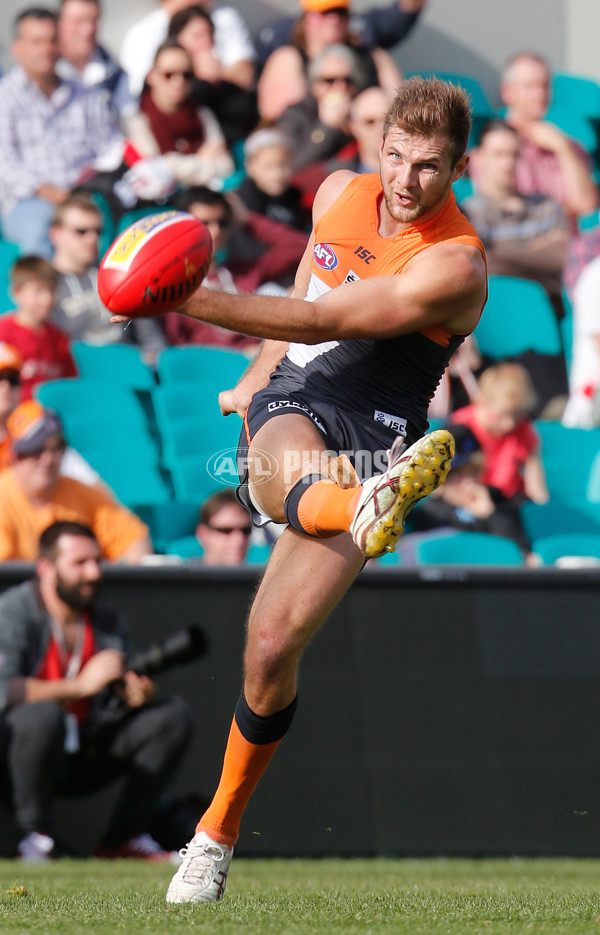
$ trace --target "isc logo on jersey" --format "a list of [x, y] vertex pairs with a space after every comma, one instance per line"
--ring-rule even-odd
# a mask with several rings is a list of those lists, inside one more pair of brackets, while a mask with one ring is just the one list
[[338, 263], [338, 259], [333, 249], [326, 243], [317, 243], [314, 248], [313, 255], [316, 264], [321, 268], [328, 271], [334, 269]]

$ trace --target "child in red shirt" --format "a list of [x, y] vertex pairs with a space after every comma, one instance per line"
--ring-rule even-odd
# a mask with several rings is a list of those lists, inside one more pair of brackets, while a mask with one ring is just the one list
[[17, 306], [16, 311], [0, 318], [0, 340], [8, 343], [18, 350], [22, 360], [21, 374], [22, 402], [31, 398], [33, 388], [37, 383], [58, 378], [77, 376], [76, 366], [71, 355], [68, 337], [59, 329], [48, 321], [54, 302], [58, 276], [51, 264], [38, 256], [23, 256], [14, 263], [10, 275], [13, 298]]
[[484, 456], [483, 472], [480, 479], [483, 484], [499, 489], [505, 498], [529, 499], [537, 503], [545, 503], [549, 498], [543, 466], [539, 454], [539, 440], [528, 415], [535, 402], [535, 394], [527, 371], [519, 364], [501, 363], [488, 368], [478, 380], [478, 394], [474, 403], [455, 411], [452, 416], [452, 421], [469, 427], [479, 442]]

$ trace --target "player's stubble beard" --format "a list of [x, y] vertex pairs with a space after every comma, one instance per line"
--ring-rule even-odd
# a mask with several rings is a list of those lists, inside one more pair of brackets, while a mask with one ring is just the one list
[[[405, 207], [398, 204], [395, 198], [393, 191], [384, 189], [384, 199], [387, 210], [390, 215], [396, 222], [404, 224], [413, 224], [426, 214], [434, 212], [440, 209], [445, 201], [449, 191], [450, 175], [448, 181], [442, 192], [431, 204], [421, 201], [416, 202], [412, 207]], [[416, 197], [411, 193], [406, 192], [407, 197]]]

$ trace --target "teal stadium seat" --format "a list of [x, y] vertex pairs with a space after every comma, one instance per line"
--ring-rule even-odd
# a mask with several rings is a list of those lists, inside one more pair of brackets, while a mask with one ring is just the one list
[[19, 256], [20, 252], [17, 245], [0, 238], [0, 315], [15, 308], [15, 304], [10, 294], [10, 281], [9, 276], [11, 267]]
[[[56, 410], [62, 421], [66, 434], [75, 425], [87, 420], [109, 427], [115, 424], [129, 424], [133, 427], [147, 430], [148, 424], [143, 405], [134, 392], [124, 387], [108, 382], [78, 378], [68, 378], [40, 384], [36, 387], [34, 395], [45, 406]], [[110, 436], [106, 436], [106, 444], [110, 447]]]
[[167, 555], [171, 555], [178, 556], [183, 559], [197, 559], [201, 558], [203, 551], [202, 545], [198, 540], [195, 535], [191, 534], [179, 538], [168, 543], [165, 550]]
[[155, 551], [161, 553], [165, 552], [170, 542], [193, 534], [198, 520], [200, 502], [181, 502], [173, 500], [168, 502], [140, 505], [136, 505], [136, 512], [149, 527]]
[[553, 564], [566, 557], [589, 558], [595, 559], [600, 563], [600, 533], [587, 533], [555, 534], [532, 541], [532, 551], [542, 560], [543, 564]]
[[586, 492], [586, 499], [591, 503], [596, 504], [600, 504], [600, 454], [596, 454], [590, 468], [588, 484]]
[[388, 552], [378, 558], [374, 562], [369, 563], [369, 567], [390, 566], [399, 566], [402, 562], [401, 558], [397, 551], [392, 552]]
[[600, 475], [596, 469], [597, 481], [593, 480], [593, 472], [600, 450], [600, 428], [585, 429], [565, 427], [558, 421], [537, 421], [536, 427], [541, 439], [541, 455], [546, 475], [547, 486], [552, 498], [563, 500], [579, 499], [583, 505], [586, 501], [595, 502], [600, 501], [600, 492], [597, 488], [600, 481]]
[[229, 457], [226, 464], [221, 460], [218, 465], [219, 471], [219, 480], [215, 479], [210, 469], [215, 463], [211, 460], [215, 454], [214, 448], [198, 449], [197, 453], [193, 455], [179, 458], [170, 465], [172, 479], [176, 499], [182, 501], [202, 501], [224, 485], [233, 486], [237, 485], [237, 477], [234, 452]]
[[523, 565], [523, 559], [520, 549], [514, 541], [487, 533], [471, 532], [458, 532], [422, 538], [414, 545], [417, 564], [486, 565]]
[[583, 502], [572, 502], [554, 498], [545, 504], [538, 504], [531, 502], [524, 503], [520, 508], [519, 512], [523, 528], [530, 542], [558, 534], [600, 534], [600, 505]]
[[92, 455], [103, 455], [108, 450], [114, 458], [134, 452], [139, 461], [159, 463], [161, 453], [155, 437], [147, 428], [133, 425], [129, 422], [103, 418], [103, 419], [68, 420], [65, 435], [67, 442], [89, 460]]
[[473, 194], [473, 184], [470, 178], [463, 176], [454, 183], [452, 187], [456, 200], [459, 205], [467, 198]]
[[71, 347], [81, 378], [100, 380], [122, 385], [138, 391], [150, 391], [157, 385], [153, 371], [144, 360], [138, 346], [117, 343], [103, 346], [90, 345], [83, 342], [74, 342]]
[[489, 298], [480, 322], [473, 333], [481, 354], [496, 361], [516, 356], [529, 350], [542, 354], [560, 356], [563, 352], [561, 338], [553, 308], [543, 287], [536, 282], [505, 276], [490, 276], [489, 281]]
[[127, 228], [137, 221], [145, 217], [155, 214], [160, 214], [166, 211], [174, 209], [167, 207], [162, 208], [156, 206], [134, 209], [122, 215], [117, 224], [116, 229], [116, 235], [120, 234]]
[[552, 106], [562, 111], [570, 112], [586, 118], [600, 118], [600, 84], [588, 77], [561, 72], [556, 72], [553, 77], [552, 84]]
[[576, 142], [591, 156], [595, 156], [598, 140], [591, 120], [587, 117], [572, 110], [559, 107], [553, 103], [545, 119], [559, 128], [569, 137]]
[[201, 384], [215, 391], [216, 395], [222, 390], [234, 386], [248, 366], [248, 358], [240, 352], [204, 345], [190, 345], [167, 348], [159, 356], [157, 370], [161, 386], [184, 382]]
[[262, 565], [268, 562], [272, 549], [268, 544], [251, 543], [250, 547], [245, 560], [246, 564], [257, 565]]
[[567, 367], [568, 374], [570, 374], [572, 364], [574, 336], [574, 320], [572, 306], [565, 291], [563, 289], [563, 296], [564, 316], [559, 322], [559, 327], [563, 351]]
[[160, 428], [164, 463], [170, 468], [181, 458], [196, 455], [200, 449], [205, 450], [209, 446], [212, 452], [236, 451], [242, 423], [238, 417], [233, 415], [226, 418], [219, 413], [215, 416], [203, 416], [170, 420], [161, 419]]
[[535, 422], [535, 427], [541, 439], [541, 454], [543, 459], [561, 453], [566, 449], [571, 452], [586, 459], [593, 458], [600, 452], [600, 428], [584, 429], [564, 426], [561, 422], [540, 420]]
[[595, 211], [583, 215], [579, 215], [576, 220], [578, 232], [580, 233], [592, 230], [596, 228], [600, 225], [600, 212], [597, 208]]
[[188, 383], [157, 386], [151, 395], [156, 421], [161, 438], [165, 463], [172, 469], [180, 458], [204, 452], [211, 455], [224, 450], [237, 447], [242, 421], [235, 413], [224, 418], [219, 409], [217, 391], [203, 391], [197, 383]]
[[141, 457], [134, 451], [120, 450], [116, 452], [106, 450], [91, 452], [86, 456], [90, 464], [100, 475], [103, 481], [109, 485], [122, 503], [134, 510], [140, 505], [167, 503], [172, 499], [172, 491], [170, 483], [161, 471], [156, 461]]

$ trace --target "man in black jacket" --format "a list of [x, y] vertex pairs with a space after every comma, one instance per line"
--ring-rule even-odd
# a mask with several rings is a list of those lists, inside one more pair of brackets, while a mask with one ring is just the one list
[[191, 736], [190, 714], [183, 700], [174, 696], [155, 700], [153, 681], [126, 669], [129, 635], [121, 614], [95, 603], [102, 577], [100, 548], [90, 527], [74, 522], [54, 522], [41, 534], [36, 578], [9, 589], [0, 599], [0, 778], [8, 781], [20, 840], [17, 853], [23, 859], [40, 863], [55, 854], [52, 820], [53, 795], [76, 795], [97, 790], [123, 773], [127, 777], [98, 855], [108, 857], [133, 857], [156, 861], [175, 861], [175, 856], [163, 850], [147, 831], [161, 794], [178, 766]]

